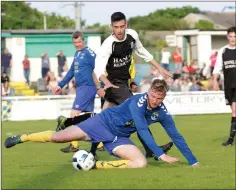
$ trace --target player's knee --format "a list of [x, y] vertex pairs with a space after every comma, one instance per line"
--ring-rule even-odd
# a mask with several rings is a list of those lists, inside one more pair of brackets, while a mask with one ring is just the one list
[[137, 160], [133, 161], [135, 166], [137, 167], [135, 168], [143, 168], [147, 167], [147, 160], [145, 159], [135, 159]]
[[56, 133], [52, 135], [51, 138], [51, 142], [60, 143], [64, 142], [64, 139], [60, 138], [62, 137]]

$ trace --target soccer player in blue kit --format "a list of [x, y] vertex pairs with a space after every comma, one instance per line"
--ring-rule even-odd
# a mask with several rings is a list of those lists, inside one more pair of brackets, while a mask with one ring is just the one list
[[[79, 116], [83, 112], [94, 112], [94, 102], [97, 90], [94, 80], [95, 80], [93, 71], [95, 66], [95, 61], [96, 55], [90, 48], [86, 47], [84, 40], [84, 36], [82, 32], [77, 31], [72, 34], [72, 39], [75, 47], [77, 51], [75, 53], [73, 62], [69, 70], [66, 75], [58, 85], [58, 86], [53, 89], [53, 94], [59, 94], [62, 88], [75, 76], [76, 92], [76, 96], [73, 105], [71, 113], [71, 117]], [[78, 141], [73, 141], [74, 146], [78, 147]], [[68, 147], [60, 150], [68, 149]], [[75, 147], [75, 151], [77, 151], [77, 149]]]
[[[147, 161], [144, 155], [140, 150], [129, 138], [131, 134], [137, 131], [140, 135], [148, 147], [152, 150], [156, 157], [165, 162], [172, 163], [179, 161], [179, 159], [165, 154], [161, 148], [156, 143], [149, 131], [148, 127], [150, 124], [159, 122], [163, 127], [174, 143], [187, 160], [191, 166], [196, 166], [200, 164], [189, 148], [183, 136], [179, 133], [171, 116], [163, 103], [165, 97], [168, 89], [166, 82], [163, 80], [155, 79], [152, 83], [147, 93], [135, 95], [131, 97], [121, 104], [115, 107], [108, 108], [100, 113], [78, 124], [57, 132], [53, 131], [46, 131], [38, 133], [26, 134], [6, 138], [5, 147], [8, 148], [15, 146], [17, 144], [29, 141], [34, 142], [53, 142], [58, 143], [69, 142], [73, 140], [77, 140], [93, 142], [103, 142], [105, 150], [110, 154], [120, 158], [122, 160], [108, 161], [97, 161], [95, 165], [98, 168], [142, 168], [147, 166]], [[39, 133], [41, 138], [37, 138]]]

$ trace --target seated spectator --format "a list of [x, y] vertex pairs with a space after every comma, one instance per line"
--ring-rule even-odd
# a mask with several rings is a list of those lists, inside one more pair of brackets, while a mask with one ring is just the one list
[[181, 87], [181, 91], [184, 92], [188, 92], [190, 87], [187, 79], [185, 81], [185, 78], [182, 82]]
[[191, 86], [190, 87], [189, 91], [201, 91], [201, 88], [198, 81], [197, 80], [193, 80], [193, 85]]
[[195, 74], [196, 73], [198, 66], [197, 68], [197, 64], [195, 60], [192, 60], [190, 66], [188, 68], [189, 73], [191, 74]]
[[52, 89], [58, 85], [58, 83], [54, 74], [54, 72], [50, 72], [50, 73], [48, 81], [47, 90], [48, 88], [48, 94], [51, 95], [53, 94]]
[[5, 81], [2, 85], [2, 89], [1, 93], [3, 97], [10, 96], [14, 96], [15, 95], [15, 91], [14, 88], [10, 87], [10, 85], [8, 81]]
[[6, 82], [10, 82], [10, 80], [6, 73], [7, 72], [3, 72], [1, 76], [1, 82], [2, 84]]
[[181, 79], [182, 77], [181, 76], [179, 77], [178, 78], [174, 80], [173, 84], [170, 86], [169, 87], [170, 91], [176, 92], [180, 92], [181, 90]]

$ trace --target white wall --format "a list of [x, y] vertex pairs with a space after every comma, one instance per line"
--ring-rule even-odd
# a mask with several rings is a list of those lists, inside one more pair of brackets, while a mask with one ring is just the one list
[[25, 38], [20, 38], [16, 37], [18, 38], [6, 38], [6, 46], [9, 50], [9, 51], [12, 55], [12, 65], [10, 79], [12, 81], [24, 81], [23, 68], [22, 62], [24, 58], [25, 54]]
[[212, 51], [212, 46], [211, 35], [209, 34], [210, 35], [205, 34], [201, 34], [197, 36], [198, 50], [198, 59], [199, 67], [202, 67], [204, 62], [208, 62]]
[[[42, 61], [41, 63], [41, 58], [31, 58], [29, 59], [31, 64], [30, 79], [31, 82], [38, 82], [36, 81], [40, 78], [42, 78], [41, 69]], [[50, 58], [50, 70], [55, 73], [55, 76], [58, 76], [58, 64], [56, 56], [55, 58]], [[69, 69], [72, 63], [73, 59], [73, 57], [67, 57], [67, 63], [68, 69]], [[24, 82], [24, 78], [23, 76], [23, 80]]]
[[[25, 82], [25, 81], [22, 62], [24, 58], [26, 52], [25, 42], [25, 38], [20, 38], [16, 37], [18, 38], [6, 38], [6, 47], [12, 55], [13, 57], [13, 65], [11, 71], [11, 75], [10, 77], [12, 82]], [[29, 58], [30, 62], [30, 80], [31, 82], [35, 82], [40, 78], [42, 77], [41, 72], [41, 59], [40, 57], [38, 58]], [[99, 48], [101, 45], [101, 36], [89, 36], [88, 39], [88, 47], [90, 47], [93, 51], [97, 52]], [[58, 76], [58, 64], [56, 56], [55, 58], [50, 58], [50, 67], [51, 71], [55, 73], [55, 76]], [[72, 63], [73, 59], [73, 57], [67, 57], [67, 61], [68, 69], [69, 69]]]
[[216, 50], [220, 50], [219, 49], [227, 44], [227, 40], [226, 36], [212, 36], [212, 51]]
[[92, 49], [96, 54], [101, 45], [101, 36], [89, 36], [87, 40], [87, 46]]

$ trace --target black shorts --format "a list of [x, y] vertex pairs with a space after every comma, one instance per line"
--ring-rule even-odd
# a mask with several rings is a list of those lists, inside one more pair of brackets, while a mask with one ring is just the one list
[[106, 91], [104, 99], [108, 101], [109, 102], [113, 103], [117, 105], [119, 105], [125, 101], [127, 99], [133, 95], [129, 87], [127, 82], [123, 81], [112, 81], [110, 80], [112, 84], [113, 84], [120, 87], [118, 88], [112, 88], [106, 89]]
[[228, 88], [230, 89], [225, 89], [225, 95], [226, 105], [232, 105], [232, 102], [236, 102], [236, 88]]

